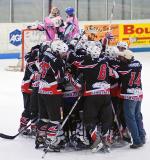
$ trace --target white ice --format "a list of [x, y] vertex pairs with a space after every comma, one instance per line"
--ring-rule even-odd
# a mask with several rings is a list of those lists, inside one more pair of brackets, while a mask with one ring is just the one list
[[[142, 79], [144, 96], [142, 104], [142, 110], [144, 122], [144, 126], [146, 130], [147, 134], [147, 143], [141, 148], [135, 150], [129, 149], [129, 145], [122, 148], [118, 148], [112, 149], [110, 153], [105, 154], [101, 153], [92, 153], [88, 150], [89, 151], [77, 151], [61, 153], [47, 153], [45, 160], [142, 160], [140, 159], [146, 160], [150, 160], [150, 143], [149, 139], [150, 135], [150, 105], [149, 107], [150, 101], [150, 53], [136, 53], [135, 55], [136, 59], [139, 59], [143, 65]], [[0, 132], [11, 135], [16, 135], [19, 124], [19, 120], [21, 113], [23, 110], [23, 104], [22, 95], [20, 89], [21, 82], [23, 77], [23, 73], [19, 72], [15, 72], [5, 71], [6, 66], [17, 64], [17, 60], [0, 60]], [[36, 150], [34, 147], [34, 140], [32, 139], [22, 137], [18, 137], [13, 140], [8, 140], [0, 138], [0, 160], [41, 160], [41, 155], [42, 157], [43, 151], [41, 150]]]

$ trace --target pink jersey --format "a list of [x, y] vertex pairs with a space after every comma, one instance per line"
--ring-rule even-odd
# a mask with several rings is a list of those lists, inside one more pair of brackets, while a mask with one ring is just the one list
[[67, 39], [71, 39], [74, 38], [75, 35], [79, 34], [79, 26], [78, 21], [76, 16], [70, 17], [69, 15], [66, 20], [67, 27], [70, 23], [71, 24], [73, 25], [73, 29], [69, 34], [68, 32]]
[[62, 18], [59, 16], [52, 18], [46, 17], [44, 20], [44, 24], [41, 25], [40, 23], [37, 28], [41, 30], [45, 30], [46, 34], [46, 40], [49, 41], [53, 41], [53, 40], [58, 38], [57, 32], [60, 31], [58, 32], [62, 32], [64, 31], [62, 27], [60, 27], [60, 22], [61, 24]]

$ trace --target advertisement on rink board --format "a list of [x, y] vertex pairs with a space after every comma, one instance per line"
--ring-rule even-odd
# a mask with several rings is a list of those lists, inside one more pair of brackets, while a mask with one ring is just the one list
[[[99, 40], [103, 38], [108, 31], [109, 30], [109, 26], [108, 24], [102, 25], [104, 24], [100, 25], [97, 24], [95, 25], [90, 24], [92, 25], [84, 25], [84, 29], [87, 37], [91, 40]], [[111, 27], [110, 31], [111, 31], [114, 37], [114, 38], [115, 39], [111, 40], [110, 45], [114, 45], [118, 42], [119, 38], [119, 25], [117, 24], [112, 24]]]
[[[135, 49], [142, 48], [147, 48], [149, 51], [150, 45], [150, 25], [149, 21], [144, 21], [138, 20], [140, 21], [116, 21], [116, 24], [111, 24], [111, 27], [109, 24], [105, 24], [105, 22], [79, 22], [80, 27], [84, 29], [86, 33], [90, 40], [99, 40], [103, 38], [109, 29], [109, 26], [115, 40], [111, 40], [110, 45], [115, 45], [119, 41], [127, 41], [130, 47]], [[21, 55], [22, 43], [22, 29], [24, 29], [31, 23], [0, 23], [0, 29], [1, 27], [0, 34], [0, 39], [1, 45], [0, 50], [0, 54], [17, 54]], [[32, 42], [33, 40], [34, 42], [33, 37], [40, 37], [32, 33]], [[39, 41], [39, 38], [35, 38], [38, 39]], [[39, 32], [38, 35], [40, 35]]]
[[3, 36], [0, 36], [1, 47], [0, 48], [0, 53], [19, 53], [21, 51], [22, 37], [22, 29], [25, 28], [26, 28], [26, 24], [20, 23], [0, 23], [0, 29], [1, 27], [0, 34], [1, 35]]
[[17, 46], [21, 45], [22, 41], [22, 39], [21, 34], [22, 34], [20, 30], [18, 29], [17, 29], [13, 30], [13, 31], [9, 33], [9, 41], [12, 45]]
[[[135, 47], [149, 47], [150, 45], [150, 24], [146, 23], [147, 24], [142, 24], [142, 23], [140, 24], [112, 24], [110, 30], [114, 36], [114, 40], [111, 40], [110, 45], [117, 45], [115, 44], [119, 41], [126, 41], [129, 45], [129, 46], [134, 48]], [[109, 24], [103, 25], [95, 25], [89, 24], [91, 25], [84, 25], [84, 28], [87, 36], [92, 40], [99, 40], [103, 38], [105, 35], [107, 31], [108, 33], [109, 28]]]
[[119, 27], [120, 28], [119, 31], [119, 39], [122, 41], [127, 41], [129, 43], [130, 47], [143, 47], [150, 46], [150, 24], [120, 24]]

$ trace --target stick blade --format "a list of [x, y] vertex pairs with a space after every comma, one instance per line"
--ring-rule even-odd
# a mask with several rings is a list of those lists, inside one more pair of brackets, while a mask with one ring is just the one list
[[8, 135], [1, 133], [0, 134], [0, 138], [9, 139], [14, 139], [16, 136], [17, 135], [13, 136]]

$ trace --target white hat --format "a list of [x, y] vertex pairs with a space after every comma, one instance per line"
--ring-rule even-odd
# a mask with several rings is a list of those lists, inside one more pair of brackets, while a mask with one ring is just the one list
[[122, 52], [119, 52], [119, 56], [121, 56], [129, 60], [131, 60], [134, 56], [133, 57], [133, 52], [129, 50], [126, 50]]

